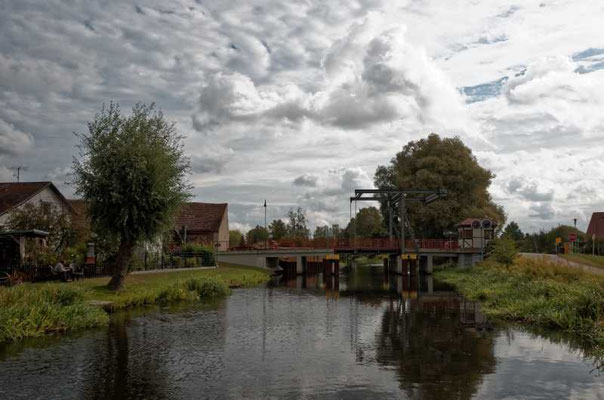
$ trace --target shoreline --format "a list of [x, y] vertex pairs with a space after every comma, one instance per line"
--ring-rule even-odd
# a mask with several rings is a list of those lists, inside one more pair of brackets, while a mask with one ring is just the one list
[[106, 287], [109, 277], [93, 278], [82, 281], [66, 283], [45, 283], [23, 284], [9, 288], [0, 288], [0, 342], [14, 342], [27, 337], [40, 336], [51, 333], [73, 331], [102, 326], [109, 324], [109, 314], [124, 309], [164, 302], [187, 302], [207, 300], [228, 295], [231, 288], [249, 287], [261, 284], [270, 279], [270, 274], [262, 269], [224, 265], [219, 268], [213, 267], [192, 268], [140, 274], [128, 274], [124, 290], [117, 292], [110, 292]]
[[537, 259], [517, 258], [509, 268], [488, 260], [468, 270], [446, 269], [435, 272], [434, 277], [440, 281], [452, 285], [457, 292], [470, 300], [479, 302], [486, 316], [495, 320], [518, 323], [538, 328], [572, 334], [589, 344], [592, 348], [587, 356], [601, 359], [604, 355], [604, 278], [568, 266], [551, 263]]

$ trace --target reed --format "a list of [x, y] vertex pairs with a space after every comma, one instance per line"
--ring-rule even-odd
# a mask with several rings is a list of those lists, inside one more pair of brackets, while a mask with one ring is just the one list
[[24, 284], [16, 287], [0, 289], [0, 341], [14, 341], [30, 336], [37, 336], [52, 332], [59, 332], [74, 329], [81, 329], [105, 325], [109, 322], [107, 314], [100, 309], [85, 302], [86, 290], [77, 286], [52, 284], [38, 285]]
[[488, 260], [471, 269], [463, 270], [449, 268], [436, 272], [436, 278], [453, 285], [462, 294], [471, 300], [480, 301], [486, 314], [491, 317], [511, 321], [533, 324], [540, 327], [573, 333], [593, 345], [595, 355], [604, 355], [604, 278], [565, 266], [532, 259], [517, 258], [511, 266], [507, 267]]

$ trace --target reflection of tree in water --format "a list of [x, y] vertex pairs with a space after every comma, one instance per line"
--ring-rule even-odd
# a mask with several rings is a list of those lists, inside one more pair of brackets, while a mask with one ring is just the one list
[[[164, 392], [167, 385], [168, 372], [162, 370], [163, 361], [161, 357], [162, 349], [158, 349], [153, 355], [142, 360], [131, 352], [137, 347], [129, 344], [128, 330], [126, 322], [122, 320], [117, 320], [112, 322], [106, 333], [106, 341], [95, 341], [90, 353], [92, 366], [86, 370], [84, 378], [84, 399], [157, 399], [168, 398]], [[146, 336], [144, 331], [141, 336]]]
[[405, 312], [405, 302], [400, 300], [391, 300], [383, 315], [381, 329], [379, 333], [376, 354], [377, 361], [382, 364], [396, 367], [399, 376], [401, 388], [412, 398], [431, 399], [469, 399], [475, 392], [484, 375], [494, 372], [496, 363], [493, 351], [493, 339], [488, 335], [481, 335], [475, 328], [463, 323], [459, 310], [460, 298], [444, 298], [440, 305], [437, 298], [425, 303], [418, 301], [408, 303], [419, 309]]

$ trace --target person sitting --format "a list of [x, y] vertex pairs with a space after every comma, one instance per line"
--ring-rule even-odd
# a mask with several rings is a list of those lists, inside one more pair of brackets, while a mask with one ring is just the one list
[[54, 272], [60, 275], [63, 281], [66, 282], [71, 281], [70, 270], [64, 266], [64, 264], [60, 261], [58, 261], [54, 268]]
[[83, 271], [81, 271], [77, 264], [72, 260], [70, 264], [69, 263], [69, 268], [72, 276], [74, 280], [83, 279], [84, 275]]

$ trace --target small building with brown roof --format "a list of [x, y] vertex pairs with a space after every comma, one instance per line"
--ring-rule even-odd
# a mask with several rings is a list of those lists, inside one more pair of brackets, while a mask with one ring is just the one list
[[53, 206], [62, 212], [72, 212], [71, 205], [55, 186], [52, 182], [0, 182], [0, 228], [5, 228], [10, 215], [10, 212], [24, 206], [26, 204], [33, 204], [37, 206], [48, 207], [49, 209]]
[[[173, 230], [174, 234], [174, 242], [178, 244], [191, 243], [201, 244], [215, 247], [219, 250], [227, 250], [229, 246], [228, 203], [212, 203], [190, 202], [183, 205], [176, 218]], [[88, 217], [87, 202], [82, 199], [69, 199], [72, 210], [72, 221], [75, 228], [84, 232], [90, 229]]]
[[586, 233], [588, 238], [591, 239], [594, 234], [596, 239], [604, 239], [604, 212], [593, 212], [592, 216]]
[[470, 248], [477, 249], [484, 248], [495, 236], [494, 232], [498, 222], [489, 219], [471, 218], [467, 218], [458, 225], [458, 244], [460, 248]]
[[178, 242], [183, 243], [194, 243], [213, 246], [218, 250], [227, 250], [229, 246], [228, 203], [211, 203], [192, 202], [184, 204], [176, 219], [174, 228]]

